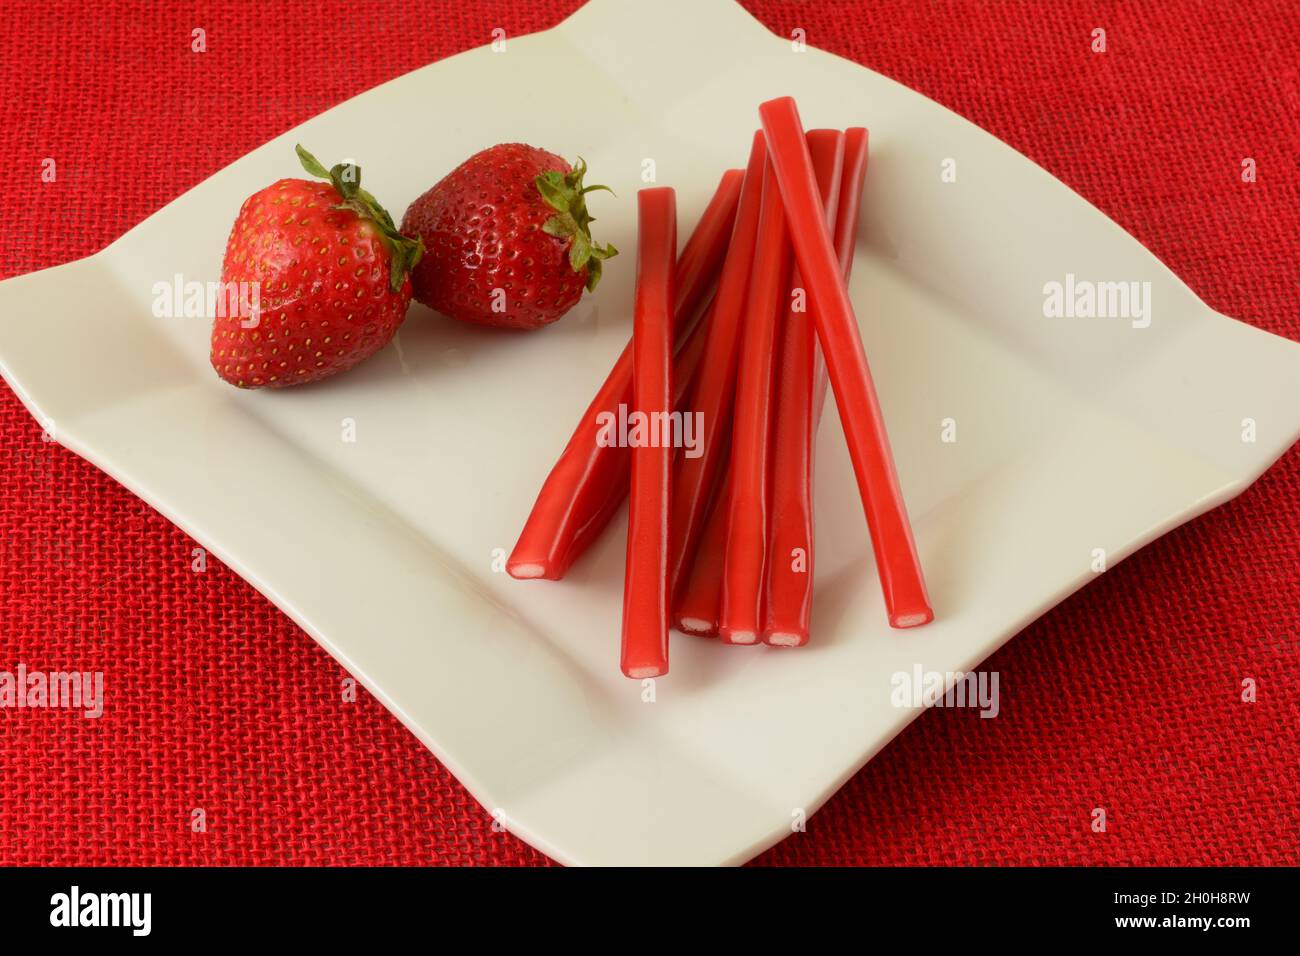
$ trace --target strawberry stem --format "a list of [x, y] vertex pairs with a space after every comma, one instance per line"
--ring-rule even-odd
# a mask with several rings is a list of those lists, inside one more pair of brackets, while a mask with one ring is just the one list
[[309, 152], [300, 145], [296, 145], [295, 150], [304, 169], [313, 176], [330, 181], [343, 200], [331, 208], [350, 210], [361, 218], [372, 221], [377, 228], [383, 243], [391, 254], [390, 277], [390, 288], [395, 292], [400, 289], [406, 276], [420, 260], [424, 252], [422, 239], [408, 237], [399, 232], [390, 215], [369, 192], [361, 187], [361, 168], [351, 163], [337, 164], [328, 170]]
[[583, 178], [588, 169], [584, 159], [579, 157], [578, 162], [570, 172], [548, 171], [536, 176], [535, 184], [543, 199], [556, 212], [543, 225], [543, 231], [558, 238], [572, 238], [568, 253], [570, 265], [575, 273], [587, 268], [586, 287], [588, 291], [594, 290], [602, 275], [602, 262], [618, 254], [618, 250], [611, 244], [602, 245], [593, 241], [590, 230], [590, 223], [595, 221], [587, 210], [585, 196], [589, 191], [604, 190], [614, 194], [608, 186], [600, 185], [583, 186]]

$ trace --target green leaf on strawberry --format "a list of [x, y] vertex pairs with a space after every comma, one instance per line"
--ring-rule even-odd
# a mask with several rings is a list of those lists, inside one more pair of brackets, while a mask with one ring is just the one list
[[390, 288], [394, 291], [401, 289], [406, 276], [420, 260], [425, 250], [421, 239], [407, 237], [398, 230], [391, 216], [371, 193], [361, 187], [361, 171], [359, 166], [349, 163], [336, 164], [328, 170], [309, 152], [300, 145], [296, 145], [295, 150], [304, 169], [311, 175], [331, 182], [342, 200], [332, 208], [349, 210], [374, 223], [383, 243], [390, 253]]
[[602, 274], [602, 262], [618, 253], [613, 244], [596, 244], [591, 235], [590, 224], [596, 220], [588, 213], [585, 197], [587, 193], [598, 190], [613, 191], [610, 187], [598, 184], [584, 187], [583, 179], [587, 171], [586, 161], [579, 157], [577, 164], [567, 174], [552, 170], [539, 174], [535, 180], [536, 188], [548, 206], [557, 212], [541, 226], [544, 233], [559, 238], [571, 238], [568, 256], [570, 266], [575, 273], [587, 269], [586, 287], [588, 291], [594, 290]]

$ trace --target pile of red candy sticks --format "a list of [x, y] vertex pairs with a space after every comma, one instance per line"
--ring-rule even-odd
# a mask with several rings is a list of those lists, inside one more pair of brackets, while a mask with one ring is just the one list
[[[847, 287], [867, 162], [866, 129], [804, 131], [792, 98], [763, 102], [746, 170], [728, 170], [681, 254], [677, 255], [675, 192], [670, 188], [645, 188], [638, 193], [638, 243], [633, 335], [546, 480], [506, 567], [513, 577], [559, 579], [603, 529], [626, 495], [630, 497], [621, 666], [628, 678], [658, 677], [668, 672], [668, 627], [733, 644], [803, 645], [808, 642], [812, 592], [812, 487], [814, 443], [828, 380], [836, 401], [863, 504], [891, 626], [920, 626], [933, 618], [883, 422]], [[670, 423], [674, 413], [693, 415], [700, 429], [686, 455], [648, 425]], [[630, 447], [602, 435], [614, 415], [637, 422]]]

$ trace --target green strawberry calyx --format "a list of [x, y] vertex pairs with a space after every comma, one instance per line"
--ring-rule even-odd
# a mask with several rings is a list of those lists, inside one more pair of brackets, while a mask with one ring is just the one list
[[421, 259], [425, 250], [421, 239], [408, 237], [399, 232], [390, 215], [369, 192], [361, 187], [361, 168], [353, 163], [340, 163], [327, 170], [314, 156], [300, 145], [296, 145], [295, 150], [302, 166], [311, 175], [330, 181], [341, 197], [341, 202], [331, 208], [340, 210], [346, 209], [375, 224], [383, 243], [390, 253], [390, 289], [395, 292], [401, 289], [405, 277]]
[[618, 254], [618, 250], [611, 244], [600, 245], [591, 238], [590, 224], [596, 220], [587, 211], [585, 195], [596, 190], [614, 191], [605, 185], [583, 186], [583, 179], [587, 171], [586, 161], [579, 157], [578, 162], [570, 172], [548, 171], [535, 177], [535, 184], [544, 201], [555, 213], [543, 225], [543, 231], [552, 236], [572, 239], [569, 249], [569, 263], [574, 272], [587, 268], [586, 290], [593, 291], [601, 278], [603, 261]]

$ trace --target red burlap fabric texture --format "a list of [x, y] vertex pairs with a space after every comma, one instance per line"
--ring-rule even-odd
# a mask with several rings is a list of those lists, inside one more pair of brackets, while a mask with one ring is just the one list
[[[223, 567], [190, 571], [191, 540], [99, 471], [50, 443], [6, 387], [0, 394], [0, 667], [104, 669], [111, 706], [99, 721], [60, 711], [0, 711], [0, 864], [543, 864], [545, 857], [502, 832], [445, 769], [370, 697], [340, 703], [341, 668], [252, 588]], [[1129, 864], [1300, 863], [1300, 669], [1300, 453], [1290, 452], [1242, 497], [1147, 547], [1028, 628], [986, 665], [1002, 673], [1002, 716], [983, 721], [972, 711], [933, 711], [918, 719], [798, 833], [759, 858], [769, 864]], [[811, 42], [897, 79], [976, 122], [1050, 170], [1144, 242], [1216, 310], [1300, 340], [1300, 35], [1294, 2], [948, 3], [748, 0], [751, 11], [780, 34], [802, 26]], [[0, 124], [7, 159], [0, 273], [9, 276], [92, 254], [168, 201], [274, 135], [378, 83], [487, 40], [495, 26], [515, 35], [553, 25], [579, 4], [572, 0], [368, 4], [350, 8], [342, 29], [336, 4], [108, 2], [7, 5], [0, 37]], [[57, 158], [58, 182], [40, 183], [42, 158]], [[193, 27], [207, 30], [208, 53], [189, 52]], [[1090, 32], [1107, 29], [1109, 52], [1090, 53]], [[1242, 158], [1257, 160], [1258, 182], [1240, 182]], [[1090, 812], [1106, 807], [1108, 832], [1092, 833]], [[205, 808], [207, 833], [190, 832], [193, 807]], [[1258, 702], [1239, 701], [1245, 677], [1258, 682]]]

